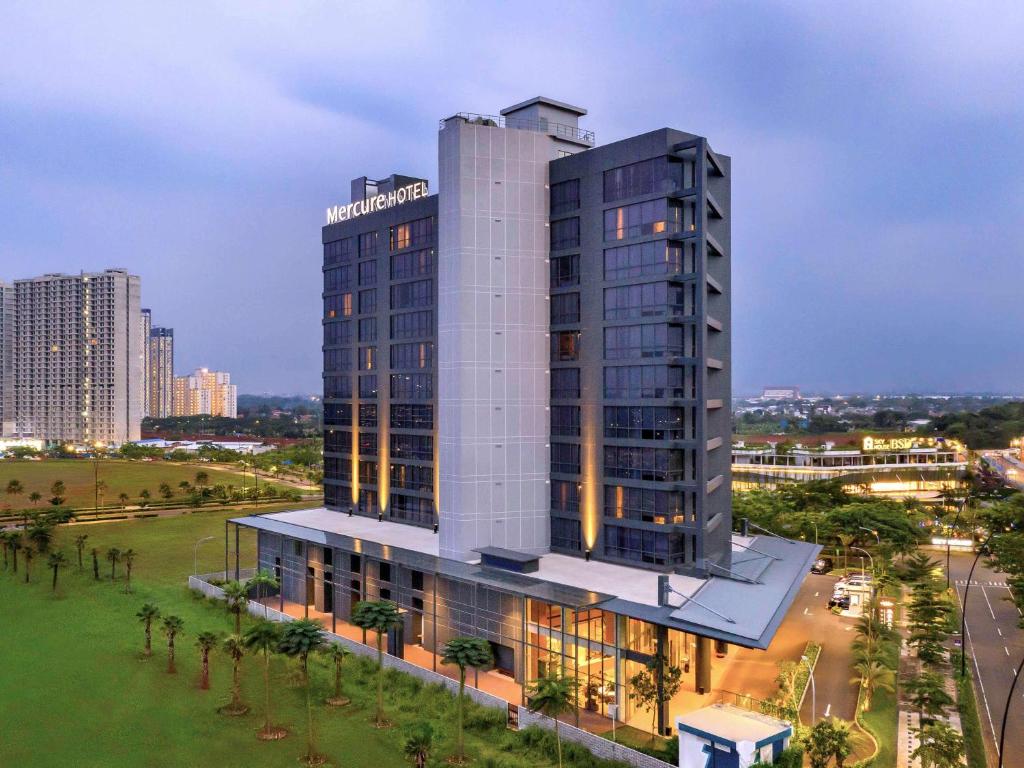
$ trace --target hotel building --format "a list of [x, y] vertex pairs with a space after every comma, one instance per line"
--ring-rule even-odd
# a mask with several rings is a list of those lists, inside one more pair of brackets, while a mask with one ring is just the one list
[[[269, 604], [289, 614], [315, 616], [338, 634], [362, 637], [346, 620], [358, 600], [393, 600], [406, 623], [388, 639], [389, 652], [438, 671], [441, 646], [454, 635], [484, 636], [494, 648], [496, 669], [476, 681], [518, 704], [525, 684], [555, 668], [579, 678], [584, 713], [650, 726], [650, 715], [637, 711], [629, 695], [629, 679], [655, 657], [684, 669], [686, 696], [699, 698], [713, 689], [729, 644], [766, 649], [818, 550], [816, 546], [763, 535], [733, 535], [730, 500], [730, 159], [715, 152], [706, 138], [666, 128], [598, 147], [594, 134], [578, 125], [586, 110], [540, 97], [502, 110], [500, 117], [460, 113], [439, 122], [437, 194], [429, 194], [426, 179], [402, 175], [352, 181], [350, 202], [328, 208], [323, 240], [325, 508], [233, 519], [237, 572], [239, 528], [258, 531], [259, 566], [275, 572], [283, 586]], [[659, 731], [683, 705], [681, 700], [658, 710]]]
[[148, 353], [147, 358], [148, 372], [147, 383], [149, 388], [148, 407], [147, 415], [153, 418], [166, 418], [173, 415], [174, 380], [174, 336], [172, 328], [152, 327], [147, 340]]
[[211, 371], [205, 368], [199, 368], [191, 374], [173, 379], [172, 412], [174, 416], [186, 416], [207, 415], [230, 418], [237, 418], [237, 386], [230, 383], [230, 373], [221, 371]]
[[15, 430], [14, 413], [13, 362], [14, 330], [14, 289], [12, 284], [0, 282], [0, 438], [14, 435]]
[[43, 440], [49, 443], [116, 444], [139, 439], [143, 407], [142, 326], [139, 278], [122, 269], [109, 269], [102, 272], [74, 275], [54, 274], [14, 281], [14, 342], [12, 351], [15, 434]]

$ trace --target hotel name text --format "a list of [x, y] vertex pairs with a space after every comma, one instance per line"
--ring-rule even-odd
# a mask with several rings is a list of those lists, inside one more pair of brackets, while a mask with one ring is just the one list
[[353, 218], [366, 214], [384, 210], [393, 206], [420, 199], [428, 196], [428, 186], [426, 181], [420, 181], [387, 193], [374, 196], [345, 205], [336, 205], [326, 210], [327, 225], [346, 221]]

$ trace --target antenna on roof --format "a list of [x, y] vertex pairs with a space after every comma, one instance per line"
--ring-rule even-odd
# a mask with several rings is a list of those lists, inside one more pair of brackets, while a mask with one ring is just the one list
[[[691, 602], [715, 615], [731, 624], [736, 624], [735, 620], [716, 610], [702, 603], [696, 599], [683, 593], [672, 587], [667, 578], [660, 585], [666, 594], [671, 593], [675, 594], [682, 598], [687, 602]], [[679, 608], [683, 606], [672, 606], [668, 604], [666, 599], [666, 606]]]
[[759, 580], [755, 580], [712, 562], [707, 562], [706, 565], [717, 569], [728, 575], [731, 578], [753, 584], [763, 584], [763, 582]]

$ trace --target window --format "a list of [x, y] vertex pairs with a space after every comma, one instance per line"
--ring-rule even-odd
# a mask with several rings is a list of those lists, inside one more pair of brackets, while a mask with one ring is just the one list
[[578, 515], [580, 507], [580, 486], [576, 481], [553, 480], [551, 482], [551, 507], [552, 511]]
[[550, 299], [550, 323], [554, 325], [558, 324], [577, 323], [580, 321], [580, 293], [553, 294]]
[[361, 573], [361, 556], [357, 554], [349, 554], [349, 572], [357, 574]]
[[551, 416], [551, 434], [558, 436], [580, 436], [580, 406], [551, 406], [550, 414]]
[[693, 366], [672, 367], [653, 365], [638, 365], [636, 366], [606, 367], [604, 373], [604, 394], [606, 399], [696, 398], [696, 388]]
[[605, 359], [610, 360], [636, 358], [655, 358], [673, 356], [683, 356], [685, 352], [683, 343], [684, 339], [683, 326], [661, 324], [614, 327], [605, 328]]
[[580, 331], [563, 331], [551, 333], [551, 357], [552, 361], [574, 361], [579, 359], [580, 335]]
[[434, 346], [432, 342], [396, 343], [390, 347], [391, 368], [395, 370], [431, 369], [433, 362], [433, 354]]
[[376, 370], [376, 347], [369, 346], [371, 347], [359, 347], [359, 370], [362, 371]]
[[430, 461], [433, 457], [433, 438], [429, 435], [403, 434], [393, 433], [390, 436], [391, 458], [395, 460], [415, 460]]
[[684, 273], [688, 274], [696, 272], [696, 243], [688, 242], [681, 246], [670, 244], [666, 241], [641, 243], [611, 248], [604, 250], [604, 275], [606, 280], [618, 280], [653, 275]]
[[406, 283], [402, 283], [391, 286], [391, 310], [397, 310], [431, 306], [433, 302], [433, 279], [428, 279]]
[[[604, 202], [611, 202], [625, 198], [670, 191], [667, 184], [670, 173], [670, 163], [666, 157], [658, 157], [610, 170], [604, 173]], [[678, 177], [680, 166], [674, 165]], [[682, 185], [676, 184], [676, 188]]]
[[604, 214], [604, 241], [611, 241], [665, 233], [690, 232], [695, 231], [695, 201], [679, 203], [662, 198], [641, 203], [606, 210]]
[[681, 285], [660, 282], [613, 287], [604, 290], [604, 315], [606, 320], [636, 319], [677, 314], [692, 316], [695, 311], [696, 291], [696, 283], [692, 282]]
[[298, 540], [293, 540], [292, 545], [293, 555], [299, 557], [303, 556], [304, 554], [303, 542]]
[[[361, 484], [377, 485], [378, 469], [376, 461], [359, 461], [359, 478]], [[367, 499], [367, 501], [373, 504], [372, 500]], [[367, 506], [367, 510], [370, 508]]]
[[433, 491], [433, 467], [392, 463], [390, 470], [392, 488], [398, 488], [429, 493]]
[[327, 398], [351, 398], [353, 393], [352, 380], [350, 376], [346, 375], [332, 375], [324, 377], [324, 396]]
[[411, 569], [410, 572], [411, 589], [418, 591], [423, 591], [424, 587], [424, 574], [422, 571]]
[[[433, 500], [392, 492], [390, 514], [392, 518], [405, 521], [425, 527], [433, 524], [434, 520]], [[418, 589], [422, 589], [422, 573], [420, 579], [420, 585]], [[414, 585], [412, 589], [417, 589]], [[415, 575], [413, 579], [415, 584]]]
[[433, 314], [431, 310], [396, 315], [393, 315], [390, 319], [392, 339], [405, 339], [433, 335]]
[[351, 426], [352, 422], [352, 405], [349, 403], [328, 403], [324, 405], [324, 426]]
[[576, 368], [557, 368], [551, 370], [551, 397], [554, 399], [578, 399], [580, 396], [580, 369]]
[[351, 237], [340, 240], [324, 244], [324, 261], [325, 265], [330, 265], [350, 260], [353, 256], [355, 251], [355, 243], [354, 238]]
[[352, 447], [352, 433], [348, 431], [329, 429], [324, 431], [324, 450], [328, 452], [341, 453], [351, 453]]
[[554, 250], [579, 247], [580, 241], [579, 217], [572, 218], [552, 221], [550, 227], [550, 248]]
[[433, 430], [433, 405], [406, 404], [392, 404], [390, 408], [391, 420], [391, 427], [397, 429], [412, 429]]
[[550, 257], [550, 287], [555, 288], [579, 284], [580, 277], [579, 272], [579, 262], [580, 256], [577, 254]]
[[358, 334], [360, 343], [373, 342], [377, 341], [377, 322], [376, 318], [363, 318], [358, 321]]
[[359, 404], [359, 424], [360, 428], [376, 428], [378, 424], [378, 406], [375, 404]]
[[359, 377], [359, 398], [377, 399], [377, 375], [364, 375]]
[[391, 255], [391, 278], [395, 280], [419, 277], [428, 277], [433, 274], [434, 260], [434, 249], [425, 249]]
[[550, 215], [556, 215], [577, 209], [580, 205], [580, 179], [573, 179], [563, 182], [552, 184], [550, 188]]
[[432, 241], [434, 232], [433, 217], [428, 217], [390, 227], [390, 250], [398, 250], [413, 246], [423, 245]]
[[378, 575], [379, 581], [389, 583], [392, 581], [391, 570], [391, 566], [389, 563], [381, 562], [378, 566]]
[[377, 261], [365, 261], [358, 264], [358, 281], [360, 286], [374, 285], [377, 280]]
[[352, 464], [350, 458], [342, 458], [330, 456], [324, 456], [324, 474], [327, 479], [338, 481], [351, 482], [351, 474]]
[[376, 455], [378, 451], [378, 438], [376, 432], [364, 431], [360, 431], [358, 435], [358, 447], [360, 455]]
[[631, 446], [604, 446], [604, 471], [606, 476], [638, 480], [662, 482], [684, 480], [683, 451], [657, 448], [647, 448]]
[[342, 294], [331, 295], [324, 298], [324, 316], [328, 319], [351, 316], [353, 309], [351, 292]]
[[372, 314], [376, 312], [377, 308], [376, 293], [376, 289], [368, 289], [359, 291], [359, 310], [360, 314]]
[[553, 442], [551, 445], [551, 471], [555, 473], [572, 474], [580, 474], [580, 445], [572, 443], [557, 443]]
[[359, 258], [363, 258], [377, 255], [377, 249], [378, 233], [374, 231], [358, 235], [358, 254]]
[[433, 379], [432, 374], [425, 373], [423, 374], [391, 374], [390, 379], [390, 398], [397, 400], [433, 400]]
[[604, 547], [605, 555], [614, 558], [660, 565], [676, 564], [684, 562], [684, 535], [680, 533], [643, 530], [613, 525], [604, 525]]
[[354, 274], [352, 265], [345, 265], [325, 270], [324, 275], [324, 291], [349, 290], [354, 287], [353, 274]]
[[683, 493], [615, 485], [605, 485], [604, 490], [604, 517], [663, 524], [685, 522]]
[[581, 521], [555, 517], [551, 517], [551, 546], [555, 548], [578, 551], [582, 548], [581, 527]]
[[345, 321], [330, 322], [324, 324], [324, 341], [325, 345], [346, 344], [352, 342], [352, 322], [345, 319]]
[[[641, 440], [681, 440], [691, 436], [687, 432], [683, 408], [652, 406], [605, 406], [604, 411], [604, 431], [605, 437], [616, 439]], [[691, 408], [689, 427], [693, 427], [693, 409]]]
[[344, 371], [348, 371], [352, 369], [352, 352], [351, 348], [343, 348], [339, 349], [327, 349], [323, 351], [324, 372]]

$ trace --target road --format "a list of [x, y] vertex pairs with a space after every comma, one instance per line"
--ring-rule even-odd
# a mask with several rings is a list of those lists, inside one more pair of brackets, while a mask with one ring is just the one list
[[1014, 456], [1015, 451], [1003, 450], [994, 450], [990, 451], [983, 451], [982, 454], [992, 468], [999, 473], [1007, 484], [1019, 490], [1024, 490], [1024, 463]]
[[[1024, 634], [1017, 625], [1022, 616], [1011, 600], [1004, 574], [987, 569], [982, 559], [976, 566], [967, 601], [967, 649], [973, 656], [980, 718], [990, 755], [995, 755], [1003, 711], [1016, 668], [1024, 656]], [[1018, 684], [1007, 720], [1004, 768], [1024, 768], [1024, 683]], [[962, 605], [966, 581], [974, 556], [965, 553], [951, 555], [950, 575]]]

